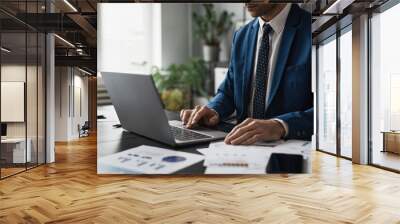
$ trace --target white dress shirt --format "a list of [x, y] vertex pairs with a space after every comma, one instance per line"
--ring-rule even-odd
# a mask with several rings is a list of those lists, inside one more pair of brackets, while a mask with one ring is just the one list
[[[282, 11], [267, 23], [271, 26], [272, 30], [269, 37], [269, 41], [270, 41], [269, 45], [270, 47], [268, 67], [268, 74], [266, 100], [266, 107], [268, 106], [267, 104], [270, 94], [271, 84], [273, 77], [277, 61], [276, 62], [280, 46], [282, 36], [286, 21], [291, 8], [290, 2]], [[263, 26], [266, 22], [260, 17], [258, 19], [259, 24], [259, 28], [256, 47], [254, 63], [252, 79], [252, 86], [250, 103], [249, 108], [249, 114], [251, 117], [253, 110], [253, 104], [255, 88], [255, 81], [257, 66], [258, 55], [261, 44], [263, 32]], [[283, 121], [279, 119], [274, 119], [281, 123], [285, 130], [286, 135], [288, 132], [288, 125]]]

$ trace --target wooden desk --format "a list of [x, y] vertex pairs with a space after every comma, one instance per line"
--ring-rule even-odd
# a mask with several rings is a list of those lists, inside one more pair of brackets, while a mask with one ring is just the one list
[[400, 154], [400, 131], [386, 131], [381, 133], [383, 133], [383, 152], [390, 152], [398, 154]]
[[[147, 145], [175, 150], [177, 149], [144, 137], [125, 131], [121, 128], [116, 128], [112, 126], [119, 123], [119, 121], [112, 106], [103, 106], [98, 111], [98, 115], [104, 115], [107, 119], [99, 119], [98, 122], [97, 141], [98, 159], [102, 157], [135, 147], [142, 145]], [[309, 157], [305, 157], [297, 155], [273, 154], [270, 158], [266, 172], [271, 173], [304, 173], [310, 171], [309, 161]], [[191, 166], [176, 172], [175, 174], [204, 174], [205, 168], [203, 165], [203, 161], [202, 161]], [[179, 148], [180, 151], [197, 154], [201, 154], [196, 149], [208, 147], [208, 143], [206, 144], [197, 145]], [[116, 173], [116, 170], [111, 167], [104, 166], [100, 167], [98, 165], [97, 169], [100, 174], [112, 173]], [[167, 112], [168, 119], [179, 119], [178, 115], [175, 113]], [[120, 169], [117, 173], [121, 173]], [[129, 174], [128, 170], [126, 174]]]
[[25, 163], [31, 161], [31, 145], [32, 143], [30, 138], [24, 139], [26, 138], [7, 138], [5, 139], [1, 139], [1, 153], [2, 167], [5, 167], [14, 166], [19, 164], [25, 166]]

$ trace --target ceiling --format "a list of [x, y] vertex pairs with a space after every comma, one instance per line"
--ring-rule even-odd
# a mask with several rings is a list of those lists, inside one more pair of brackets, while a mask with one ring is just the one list
[[28, 46], [25, 42], [25, 32], [41, 33], [46, 32], [53, 32], [57, 34], [55, 41], [56, 65], [78, 66], [86, 69], [96, 74], [96, 60], [97, 56], [96, 51], [96, 26], [97, 28], [96, 6], [98, 1], [94, 0], [47, 0], [47, 5], [45, 0], [0, 0], [0, 25], [2, 32], [2, 46], [6, 46], [13, 51], [7, 54], [2, 54], [3, 59], [18, 59], [27, 53], [29, 59], [38, 49], [30, 41], [33, 35], [27, 35]]

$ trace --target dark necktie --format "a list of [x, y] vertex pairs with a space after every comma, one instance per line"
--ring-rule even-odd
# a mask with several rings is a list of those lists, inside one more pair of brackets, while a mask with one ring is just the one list
[[263, 33], [258, 55], [255, 81], [254, 88], [253, 111], [252, 117], [256, 119], [265, 119], [265, 110], [266, 96], [268, 76], [269, 52], [270, 47], [269, 44], [269, 35], [273, 28], [268, 24], [265, 23], [263, 26]]

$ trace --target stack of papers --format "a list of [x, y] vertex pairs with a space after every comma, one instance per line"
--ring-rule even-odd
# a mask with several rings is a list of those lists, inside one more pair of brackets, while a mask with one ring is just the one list
[[[199, 162], [205, 158], [202, 155], [194, 154], [155, 147], [143, 145], [138, 147], [130, 149], [114, 154], [100, 158], [98, 162], [100, 173], [108, 174], [112, 173], [135, 174], [170, 174], [187, 167]], [[101, 172], [101, 170], [105, 170], [105, 172]], [[110, 167], [111, 169], [104, 169]], [[113, 170], [113, 172], [108, 171]]]
[[269, 159], [272, 153], [299, 154], [304, 158], [308, 157], [311, 151], [311, 143], [304, 141], [291, 140], [287, 141], [280, 141], [260, 144], [249, 146], [240, 146], [228, 145], [223, 142], [218, 142], [210, 144], [209, 148], [201, 149], [197, 150], [205, 156], [204, 165], [206, 168], [205, 174], [265, 174]]
[[283, 143], [278, 145], [275, 147], [273, 147], [272, 151], [277, 153], [292, 154], [298, 154], [303, 155], [304, 158], [306, 158], [310, 156], [312, 150], [311, 143], [310, 141], [292, 140], [288, 140]]

